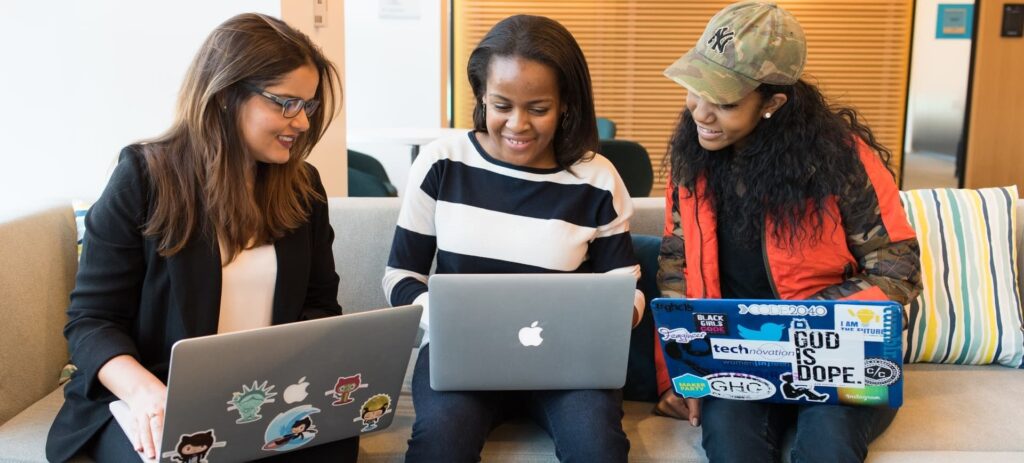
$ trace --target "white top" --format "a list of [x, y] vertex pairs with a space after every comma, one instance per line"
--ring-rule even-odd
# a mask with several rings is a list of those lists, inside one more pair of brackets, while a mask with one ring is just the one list
[[[612, 163], [598, 153], [573, 165], [571, 172], [560, 168], [537, 169], [509, 164], [491, 157], [480, 145], [473, 133], [464, 129], [454, 135], [435, 141], [424, 148], [411, 167], [389, 259], [382, 283], [385, 294], [392, 305], [418, 304], [423, 307], [424, 344], [428, 339], [429, 303], [427, 278], [436, 258], [436, 273], [629, 273], [639, 280], [640, 268], [634, 255], [628, 230], [633, 208], [628, 192]], [[634, 310], [640, 315], [645, 304], [642, 291], [635, 290]]]
[[[222, 287], [218, 329], [218, 333], [226, 333], [270, 326], [272, 321], [272, 311], [277, 273], [276, 253], [273, 243], [242, 251], [228, 266], [222, 267]], [[221, 247], [222, 263], [225, 259], [225, 250]]]

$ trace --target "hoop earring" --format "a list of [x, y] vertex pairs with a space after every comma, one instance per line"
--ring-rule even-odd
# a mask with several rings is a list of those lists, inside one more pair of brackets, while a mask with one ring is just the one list
[[561, 125], [562, 129], [566, 130], [568, 129], [569, 121], [568, 112], [563, 112], [562, 115]]
[[765, 118], [763, 119], [770, 119], [772, 115], [772, 113], [770, 112], [766, 112], [763, 117]]

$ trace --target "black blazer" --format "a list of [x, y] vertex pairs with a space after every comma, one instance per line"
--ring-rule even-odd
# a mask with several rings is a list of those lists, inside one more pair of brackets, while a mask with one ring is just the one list
[[[166, 383], [171, 346], [180, 339], [217, 333], [221, 290], [221, 259], [216, 239], [197, 232], [180, 252], [167, 258], [158, 255], [156, 241], [141, 234], [155, 195], [146, 174], [146, 160], [136, 145], [122, 150], [119, 162], [100, 199], [91, 207], [85, 219], [86, 229], [76, 282], [67, 313], [69, 319], [64, 331], [77, 371], [65, 387], [65, 401], [49, 431], [46, 446], [47, 459], [64, 462], [76, 454], [112, 418], [107, 405], [117, 398], [97, 380], [98, 369], [114, 356], [129, 354]], [[337, 300], [338, 282], [331, 248], [334, 236], [326, 202], [315, 201], [308, 222], [274, 243], [278, 265], [271, 323], [277, 324], [341, 314]], [[327, 198], [317, 170], [308, 164], [316, 191]]]

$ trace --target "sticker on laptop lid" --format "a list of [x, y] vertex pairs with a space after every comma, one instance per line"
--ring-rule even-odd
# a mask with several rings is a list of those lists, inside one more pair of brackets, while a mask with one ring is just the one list
[[873, 386], [869, 385], [861, 388], [837, 388], [839, 402], [845, 404], [851, 404], [872, 406], [887, 405], [889, 402], [889, 389], [885, 386]]
[[878, 386], [888, 386], [897, 382], [901, 375], [899, 367], [896, 363], [886, 359], [880, 358], [867, 358], [865, 361], [864, 371], [865, 381], [867, 385]]
[[728, 334], [728, 318], [726, 314], [722, 313], [695, 313], [693, 317], [695, 329], [699, 332], [718, 335], [724, 335]]
[[764, 378], [744, 373], [730, 372], [724, 372], [708, 375], [703, 378], [708, 381], [711, 395], [717, 398], [748, 401], [768, 399], [776, 393], [776, 385]]
[[700, 398], [711, 394], [710, 383], [702, 377], [688, 373], [672, 379], [672, 383], [676, 393], [685, 398]]
[[850, 304], [835, 304], [835, 330], [863, 335], [865, 341], [876, 342], [884, 342], [886, 330], [883, 322], [885, 315], [886, 307], [878, 306]]
[[798, 401], [802, 399], [812, 402], [826, 402], [830, 396], [828, 393], [818, 393], [813, 386], [801, 385], [797, 385], [793, 383], [793, 375], [789, 372], [783, 372], [779, 378], [781, 382], [779, 388], [784, 399]]
[[277, 393], [273, 391], [275, 385], [268, 385], [268, 381], [264, 381], [260, 383], [253, 381], [252, 386], [242, 385], [242, 392], [232, 392], [232, 398], [227, 402], [228, 406], [227, 411], [237, 410], [240, 416], [236, 421], [236, 424], [243, 424], [258, 421], [263, 417], [259, 414], [262, 405], [269, 403], [274, 403], [276, 399]]
[[225, 441], [217, 441], [213, 429], [206, 430], [190, 434], [183, 434], [179, 436], [178, 444], [175, 446], [175, 450], [166, 452], [161, 455], [163, 458], [182, 463], [207, 463], [209, 454], [214, 448], [225, 447], [228, 443]]
[[379, 420], [385, 415], [392, 412], [391, 408], [392, 402], [390, 396], [386, 394], [376, 394], [367, 399], [360, 408], [360, 416], [353, 419], [353, 421], [362, 421], [364, 426], [360, 432], [366, 432], [371, 431], [377, 428]]
[[341, 406], [354, 402], [351, 396], [356, 390], [369, 387], [369, 383], [363, 383], [361, 379], [361, 372], [351, 376], [345, 376], [339, 377], [333, 389], [326, 391], [324, 396], [332, 396], [335, 400], [330, 404], [333, 406]]
[[809, 304], [763, 303], [744, 304], [737, 304], [740, 314], [744, 314], [772, 316], [802, 316], [823, 317], [828, 314], [828, 310], [824, 305], [816, 304]]
[[745, 326], [737, 324], [737, 330], [741, 338], [750, 340], [777, 341], [781, 340], [786, 327], [784, 324], [766, 322], [756, 329], [749, 328]]
[[859, 334], [832, 330], [810, 329], [807, 321], [803, 319], [795, 319], [791, 321], [790, 339], [795, 352], [792, 364], [793, 383], [805, 386], [809, 385], [820, 386], [860, 388], [864, 386], [864, 338]]
[[318, 430], [312, 419], [313, 414], [320, 412], [316, 407], [306, 404], [291, 409], [276, 416], [268, 426], [264, 434], [265, 443], [261, 450], [271, 450], [281, 452], [291, 450], [307, 443], [315, 438]]
[[664, 342], [674, 342], [682, 344], [687, 344], [696, 339], [704, 339], [707, 335], [707, 333], [703, 332], [692, 333], [684, 327], [672, 329], [661, 327], [657, 329]]

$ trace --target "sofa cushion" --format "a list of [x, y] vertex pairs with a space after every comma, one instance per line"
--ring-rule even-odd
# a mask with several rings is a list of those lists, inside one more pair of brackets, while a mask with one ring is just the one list
[[45, 454], [45, 443], [49, 428], [63, 402], [63, 388], [57, 388], [5, 423], [0, 428], [0, 460], [5, 461], [9, 459], [16, 461], [46, 461]]
[[0, 327], [0, 424], [6, 421], [56, 388], [60, 370], [68, 358], [67, 345], [61, 331], [67, 319], [65, 314], [77, 267], [75, 246], [76, 236], [75, 222], [71, 207], [63, 205], [12, 220], [0, 223], [0, 270], [0, 313], [4, 319]]
[[902, 195], [909, 220], [915, 229], [921, 246], [922, 280], [924, 288], [920, 297], [911, 304], [906, 357], [907, 362], [974, 364], [996, 363], [1019, 368], [1024, 358], [1024, 335], [1021, 331], [1021, 312], [1016, 261], [1015, 231], [1017, 191], [1015, 187], [970, 190], [939, 189], [906, 191]]
[[1024, 461], [1024, 415], [1019, 395], [1024, 389], [1024, 374], [997, 366], [929, 365], [928, 364], [907, 365], [904, 374], [904, 403], [891, 426], [870, 447], [870, 452], [928, 452], [953, 450], [967, 452], [1007, 452], [1016, 454], [1016, 461]]

